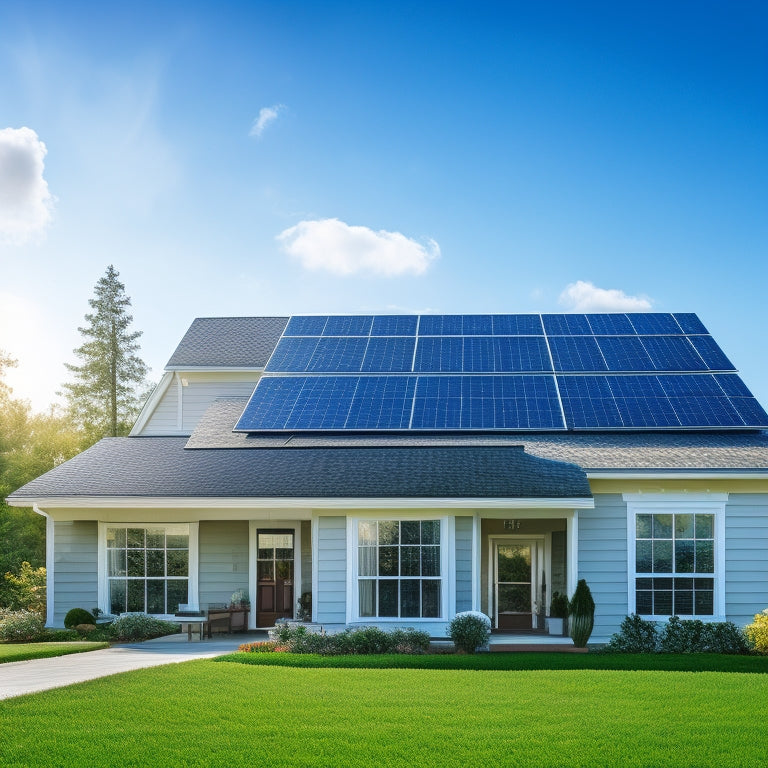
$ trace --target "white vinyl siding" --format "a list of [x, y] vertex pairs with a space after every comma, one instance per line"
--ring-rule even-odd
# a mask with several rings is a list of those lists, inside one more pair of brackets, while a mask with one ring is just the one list
[[54, 558], [54, 607], [53, 626], [62, 627], [66, 613], [71, 609], [77, 607], [92, 611], [98, 604], [98, 525], [96, 521], [76, 521], [72, 522], [54, 522], [55, 553]]
[[229, 602], [233, 593], [238, 590], [248, 591], [249, 584], [248, 557], [249, 526], [248, 521], [201, 521], [199, 527], [199, 598], [201, 608], [210, 603]]

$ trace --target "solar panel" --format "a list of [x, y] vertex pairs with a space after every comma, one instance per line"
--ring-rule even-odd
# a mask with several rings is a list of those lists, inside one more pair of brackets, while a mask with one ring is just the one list
[[543, 337], [465, 337], [463, 341], [463, 373], [477, 372], [496, 373], [517, 372], [539, 372], [552, 370], [546, 344]]
[[612, 392], [609, 386], [607, 376], [558, 376], [557, 380], [568, 429], [609, 428], [619, 428], [624, 426]]
[[356, 372], [360, 371], [367, 345], [369, 339], [362, 337], [323, 337], [318, 340], [315, 350], [305, 370], [313, 372]]
[[407, 337], [370, 337], [360, 371], [367, 372], [410, 372], [412, 368], [416, 339]]
[[414, 372], [462, 372], [463, 339], [459, 337], [435, 337], [429, 336], [418, 339], [414, 364]]
[[639, 335], [676, 335], [682, 333], [682, 329], [671, 314], [651, 313], [635, 313], [626, 315]]
[[324, 316], [293, 316], [290, 319], [283, 334], [285, 336], [317, 336], [321, 335], [328, 318]]
[[418, 322], [418, 316], [414, 315], [383, 315], [379, 316], [374, 316], [371, 332], [371, 336], [415, 336]]
[[617, 336], [615, 337], [598, 337], [596, 341], [607, 364], [608, 370], [616, 372], [643, 371], [654, 371], [654, 364], [638, 336]]
[[422, 315], [420, 318], [418, 331], [420, 336], [461, 336], [463, 332], [463, 315]]
[[656, 370], [663, 371], [691, 371], [704, 370], [708, 368], [686, 337], [678, 336], [648, 336], [640, 338], [643, 346], [651, 359]]
[[707, 334], [709, 333], [706, 328], [697, 316], [692, 313], [675, 313], [673, 316], [676, 321], [680, 326], [684, 333], [689, 334]]
[[462, 315], [462, 332], [464, 336], [492, 335], [493, 331], [493, 317], [490, 315]]
[[416, 377], [410, 376], [364, 376], [359, 378], [345, 425], [345, 429], [364, 430], [403, 430], [409, 427], [416, 381]]
[[617, 313], [612, 314], [606, 313], [601, 314], [589, 314], [585, 316], [594, 335], [630, 335], [635, 333], [633, 326], [626, 315]]
[[373, 316], [330, 316], [327, 321], [323, 331], [323, 336], [369, 336], [373, 320]]
[[604, 371], [608, 368], [595, 338], [590, 336], [554, 336], [548, 339], [555, 371], [563, 372], [585, 371], [589, 372]]
[[699, 336], [690, 336], [689, 340], [709, 370], [719, 370], [726, 371], [735, 370], [733, 365], [711, 336], [705, 335]]
[[543, 335], [543, 326], [539, 315], [494, 315], [492, 318], [492, 330], [494, 335], [508, 336], [525, 335]]
[[268, 361], [265, 370], [270, 371], [293, 372], [302, 372], [307, 370], [318, 343], [319, 339], [312, 337], [288, 337], [281, 340]]
[[542, 317], [546, 334], [550, 336], [557, 335], [592, 335], [592, 330], [585, 314], [563, 314], [559, 315], [545, 314]]

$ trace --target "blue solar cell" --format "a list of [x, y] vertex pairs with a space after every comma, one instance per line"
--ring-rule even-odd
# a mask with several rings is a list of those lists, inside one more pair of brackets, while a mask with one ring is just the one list
[[678, 375], [659, 375], [655, 377], [665, 394], [670, 397], [692, 397], [696, 398], [707, 397], [724, 397], [725, 393], [712, 374], [680, 374]]
[[619, 313], [602, 313], [600, 314], [587, 314], [586, 317], [594, 335], [631, 335], [635, 333], [634, 328], [625, 314]]
[[745, 397], [752, 398], [753, 396], [751, 392], [738, 375], [732, 374], [716, 374], [712, 376], [728, 397]]
[[317, 340], [317, 346], [306, 369], [312, 372], [359, 372], [362, 364], [368, 341], [367, 337], [328, 337]]
[[558, 376], [557, 380], [566, 420], [567, 428], [574, 429], [620, 428], [624, 425], [606, 376]]
[[542, 316], [546, 334], [549, 336], [558, 335], [592, 335], [592, 330], [586, 316], [582, 314], [546, 314]]
[[344, 428], [358, 381], [358, 376], [317, 376], [315, 377], [303, 377], [303, 384], [289, 416], [285, 422], [284, 429], [309, 430], [331, 430]]
[[463, 332], [463, 315], [421, 315], [419, 321], [418, 334], [421, 336], [461, 336]]
[[694, 371], [705, 370], [708, 368], [686, 337], [676, 336], [643, 336], [641, 341], [656, 369], [660, 371]]
[[671, 314], [655, 313], [632, 313], [627, 316], [638, 334], [643, 335], [677, 335], [683, 332], [676, 320]]
[[728, 399], [739, 415], [743, 423], [747, 427], [764, 429], [768, 428], [768, 414], [754, 397], [732, 397]]
[[414, 365], [414, 372], [462, 372], [463, 358], [463, 338], [420, 337], [418, 340]]
[[695, 313], [675, 313], [673, 316], [685, 334], [707, 334], [709, 333]]
[[371, 332], [371, 336], [415, 336], [418, 322], [418, 316], [414, 315], [380, 315], [374, 317]]
[[306, 377], [274, 377], [264, 376], [259, 381], [244, 411], [234, 429], [240, 431], [283, 430], [287, 421], [301, 392]]
[[311, 337], [283, 337], [279, 342], [265, 368], [266, 371], [290, 372], [305, 372], [318, 344], [318, 339]]
[[408, 429], [410, 420], [416, 384], [416, 376], [360, 376], [346, 423], [344, 428], [354, 430], [397, 430]]
[[584, 371], [591, 372], [604, 371], [608, 368], [595, 338], [586, 336], [554, 336], [549, 338], [549, 343], [555, 371], [560, 372], [567, 372]]
[[705, 335], [688, 337], [690, 342], [701, 357], [709, 370], [716, 370], [729, 371], [736, 369], [711, 336]]
[[492, 316], [492, 322], [493, 334], [501, 336], [530, 335], [543, 335], [543, 330], [540, 315], [527, 314], [529, 315], [496, 315]]
[[411, 429], [459, 429], [461, 420], [461, 407], [462, 401], [461, 376], [424, 376], [418, 378], [414, 402], [413, 413], [411, 424]]
[[600, 337], [596, 340], [610, 371], [615, 372], [634, 372], [655, 370], [652, 360], [641, 343], [640, 338], [636, 336], [618, 336], [616, 337]]
[[494, 343], [497, 339], [490, 337], [468, 337], [463, 339], [463, 361], [461, 370], [465, 372], [496, 372], [496, 362], [495, 347]]
[[493, 331], [493, 319], [492, 315], [462, 315], [462, 332], [464, 336], [492, 335]]
[[373, 320], [373, 316], [329, 316], [322, 334], [324, 336], [338, 336], [351, 337], [368, 336], [370, 332]]
[[553, 371], [546, 343], [544, 337], [494, 337], [495, 372], [536, 372]]
[[411, 372], [413, 363], [414, 349], [416, 342], [415, 337], [370, 337], [361, 368], [365, 372]]
[[625, 428], [665, 428], [681, 426], [676, 413], [656, 376], [609, 376], [608, 382], [615, 399], [616, 405]]
[[290, 319], [283, 333], [284, 336], [320, 336], [328, 319], [326, 316], [293, 316]]

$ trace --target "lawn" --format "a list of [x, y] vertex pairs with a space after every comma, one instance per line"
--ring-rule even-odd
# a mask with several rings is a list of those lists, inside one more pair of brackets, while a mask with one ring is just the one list
[[12, 662], [32, 659], [47, 658], [101, 649], [110, 646], [105, 642], [56, 642], [44, 643], [0, 643], [0, 663]]
[[768, 674], [588, 669], [535, 669], [521, 670], [309, 668], [239, 664], [202, 660], [139, 671], [0, 702], [0, 754], [4, 768], [15, 766], [231, 766], [235, 765], [294, 766], [498, 766], [675, 766], [748, 766], [764, 764], [768, 730]]

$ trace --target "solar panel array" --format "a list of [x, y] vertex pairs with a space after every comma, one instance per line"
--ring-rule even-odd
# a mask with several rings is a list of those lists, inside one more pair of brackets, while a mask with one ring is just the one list
[[290, 319], [235, 430], [240, 431], [364, 431], [519, 430], [754, 429], [768, 427], [768, 416], [738, 377], [733, 366], [695, 314], [621, 314], [296, 316]]

